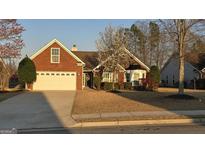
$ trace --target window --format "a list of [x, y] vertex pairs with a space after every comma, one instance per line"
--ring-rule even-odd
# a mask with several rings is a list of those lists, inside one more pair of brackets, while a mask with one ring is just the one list
[[[113, 73], [111, 72], [103, 72], [103, 82], [112, 82], [113, 80]], [[115, 78], [114, 82], [118, 82], [118, 73], [115, 73]]]
[[138, 81], [139, 79], [139, 73], [134, 73], [134, 78], [133, 76], [134, 81]]
[[64, 76], [66, 74], [63, 73], [60, 75]]
[[111, 82], [111, 80], [112, 74], [109, 72], [103, 72], [103, 82]]
[[51, 48], [51, 63], [59, 63], [60, 61], [60, 48]]
[[168, 74], [166, 77], [166, 82], [168, 85]]
[[46, 73], [46, 75], [49, 75], [49, 73]]

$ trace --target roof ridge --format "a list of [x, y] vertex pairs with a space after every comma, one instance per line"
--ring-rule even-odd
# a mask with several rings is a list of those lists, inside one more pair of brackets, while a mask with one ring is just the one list
[[79, 50], [77, 51], [71, 51], [75, 53], [76, 52], [76, 53], [79, 52], [99, 52], [97, 51], [85, 50]]

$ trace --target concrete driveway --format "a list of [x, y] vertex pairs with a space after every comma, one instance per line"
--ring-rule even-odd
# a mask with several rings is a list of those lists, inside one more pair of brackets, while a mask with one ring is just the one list
[[41, 128], [68, 127], [75, 123], [71, 116], [71, 112], [74, 100], [75, 95], [75, 91], [43, 91], [41, 92], [29, 92], [18, 95], [11, 98], [0, 103], [0, 129], [8, 129], [13, 128], [22, 129]]

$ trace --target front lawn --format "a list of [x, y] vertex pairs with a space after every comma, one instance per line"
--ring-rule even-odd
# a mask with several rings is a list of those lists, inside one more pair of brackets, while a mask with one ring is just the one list
[[88, 90], [78, 91], [76, 96], [75, 101], [73, 108], [73, 114], [80, 114], [103, 113], [118, 112], [147, 111], [162, 111], [185, 110], [205, 110], [205, 91], [201, 90], [186, 90], [186, 94], [192, 95], [198, 99], [190, 100], [180, 100], [176, 99], [168, 98], [166, 96], [177, 93], [177, 89], [167, 88], [159, 88], [159, 92], [137, 91], [123, 91], [120, 93], [114, 93], [102, 91]]
[[16, 92], [12, 91], [8, 92], [10, 91], [0, 91], [0, 104], [1, 102], [2, 101], [17, 95], [21, 93], [23, 92], [21, 91], [14, 91]]

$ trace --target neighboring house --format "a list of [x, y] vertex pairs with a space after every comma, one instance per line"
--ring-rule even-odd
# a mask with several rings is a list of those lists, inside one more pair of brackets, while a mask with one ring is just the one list
[[[185, 80], [185, 86], [189, 87], [193, 87], [194, 81], [198, 79], [205, 78], [205, 54], [195, 53], [196, 54], [191, 53], [187, 53], [185, 57], [185, 70], [184, 68], [185, 77], [184, 82]], [[164, 66], [161, 71], [161, 82], [162, 86], [174, 87], [178, 85], [179, 73], [179, 59], [177, 55], [178, 54], [173, 54]], [[202, 58], [204, 55], [204, 61]]]
[[[36, 67], [37, 75], [37, 80], [33, 84], [33, 90], [82, 90], [85, 86], [93, 87], [93, 78], [100, 70], [104, 65], [98, 62], [98, 53], [93, 51], [78, 51], [75, 45], [71, 50], [70, 50], [65, 47], [62, 43], [55, 39], [54, 39], [43, 47], [33, 55], [30, 57], [33, 61]], [[119, 64], [119, 71], [116, 76], [115, 81], [120, 83], [127, 82], [132, 82], [133, 86], [139, 84], [140, 79], [145, 78], [146, 74], [150, 69], [136, 57], [127, 50], [126, 49], [127, 54], [131, 57], [132, 61], [130, 67], [124, 68]], [[103, 76], [102, 82], [112, 82], [112, 72], [103, 72], [102, 76]]]

